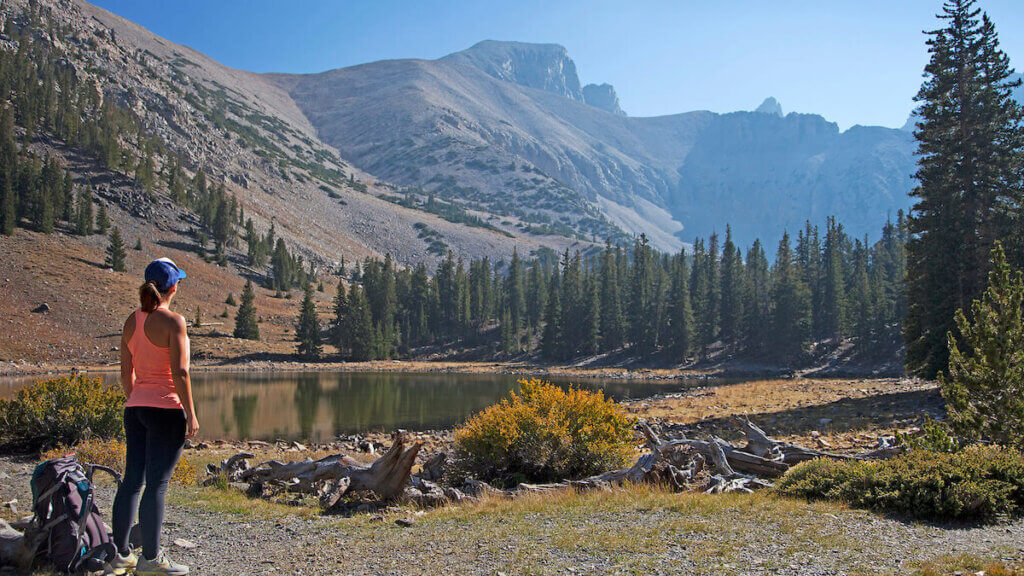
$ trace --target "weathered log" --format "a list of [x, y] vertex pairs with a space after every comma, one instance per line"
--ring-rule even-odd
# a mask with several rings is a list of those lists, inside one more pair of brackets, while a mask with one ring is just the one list
[[[778, 477], [785, 473], [789, 468], [787, 464], [754, 455], [739, 449], [723, 441], [719, 441], [719, 446], [724, 454], [725, 460], [732, 470], [736, 472], [768, 477]], [[682, 437], [662, 442], [646, 422], [641, 422], [640, 426], [641, 430], [647, 438], [649, 446], [658, 453], [664, 453], [680, 446], [687, 446], [695, 450], [707, 458], [714, 458], [715, 450], [710, 442], [698, 440], [692, 440]]]
[[367, 467], [344, 455], [333, 455], [314, 461], [310, 459], [298, 462], [284, 463], [277, 461], [264, 462], [237, 475], [240, 481], [283, 484], [293, 491], [311, 493], [315, 491], [318, 484], [330, 480], [337, 483], [347, 478], [348, 485], [344, 492], [372, 492], [381, 500], [389, 500], [401, 495], [410, 478], [411, 468], [423, 443], [417, 442], [409, 445], [404, 433], [395, 433], [392, 445], [384, 455]]
[[34, 525], [30, 525], [24, 533], [13, 528], [5, 520], [0, 520], [0, 567], [13, 567], [23, 573], [28, 573], [30, 569], [38, 548], [43, 540], [43, 534], [34, 529]]
[[783, 462], [791, 466], [802, 462], [819, 458], [827, 458], [839, 460], [864, 459], [868, 455], [855, 456], [831, 453], [807, 448], [787, 442], [775, 440], [767, 436], [763, 430], [745, 418], [740, 418], [739, 423], [748, 441], [744, 451], [761, 456], [768, 454], [780, 454]]

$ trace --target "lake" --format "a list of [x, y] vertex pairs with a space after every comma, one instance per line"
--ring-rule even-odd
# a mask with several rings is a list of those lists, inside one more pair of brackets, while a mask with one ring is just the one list
[[[274, 440], [278, 438], [315, 441], [326, 441], [338, 435], [400, 428], [418, 430], [447, 428], [461, 423], [475, 413], [499, 400], [516, 387], [517, 375], [429, 373], [303, 372], [200, 372], [193, 373], [194, 398], [201, 425], [201, 438]], [[718, 382], [705, 379], [664, 381], [576, 378], [571, 383], [585, 389], [598, 390], [615, 399], [640, 398]], [[19, 387], [43, 377], [0, 379], [0, 397], [10, 397]], [[117, 384], [118, 374], [106, 373], [102, 377], [112, 384]], [[570, 385], [568, 378], [548, 378], [559, 385]]]

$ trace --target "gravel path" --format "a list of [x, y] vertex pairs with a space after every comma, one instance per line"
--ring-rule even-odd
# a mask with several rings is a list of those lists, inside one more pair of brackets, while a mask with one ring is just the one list
[[[1024, 558], [1024, 520], [989, 527], [948, 527], [909, 523], [827, 504], [808, 504], [763, 496], [726, 498], [639, 491], [598, 493], [582, 497], [567, 495], [485, 503], [421, 513], [401, 509], [383, 517], [367, 515], [344, 519], [254, 509], [230, 513], [204, 505], [205, 490], [173, 487], [164, 542], [172, 558], [191, 565], [195, 574], [553, 574], [813, 574], [904, 574], [914, 563], [942, 556], [966, 554], [1013, 561]], [[21, 510], [29, 507], [28, 481], [34, 462], [0, 457], [0, 502], [18, 498]], [[100, 502], [109, 510], [113, 492], [110, 486], [99, 487]], [[397, 519], [412, 520], [411, 526], [398, 526]]]

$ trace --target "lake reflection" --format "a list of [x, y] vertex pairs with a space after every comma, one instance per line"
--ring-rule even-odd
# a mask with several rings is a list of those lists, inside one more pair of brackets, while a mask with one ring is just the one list
[[[332, 372], [293, 373], [289, 372], [234, 373], [221, 372], [194, 372], [193, 389], [202, 428], [200, 435], [205, 438], [239, 438], [271, 440], [278, 438], [324, 441], [341, 434], [401, 428], [416, 430], [451, 427], [498, 400], [517, 387], [516, 382], [522, 376], [504, 375]], [[707, 380], [665, 382], [581, 379], [573, 383], [585, 389], [600, 389], [615, 399], [642, 397], [678, 390], [698, 384], [710, 384]], [[25, 381], [0, 384], [0, 392], [8, 395]], [[104, 379], [116, 384], [117, 374], [105, 374]], [[551, 379], [559, 384], [568, 385], [567, 379]]]

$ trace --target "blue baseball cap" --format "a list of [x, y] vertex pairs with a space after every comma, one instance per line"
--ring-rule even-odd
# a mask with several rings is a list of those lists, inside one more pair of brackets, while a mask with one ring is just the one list
[[154, 283], [160, 292], [166, 292], [176, 285], [178, 281], [187, 277], [186, 273], [177, 266], [173, 261], [168, 258], [161, 258], [151, 262], [145, 269], [145, 281]]

